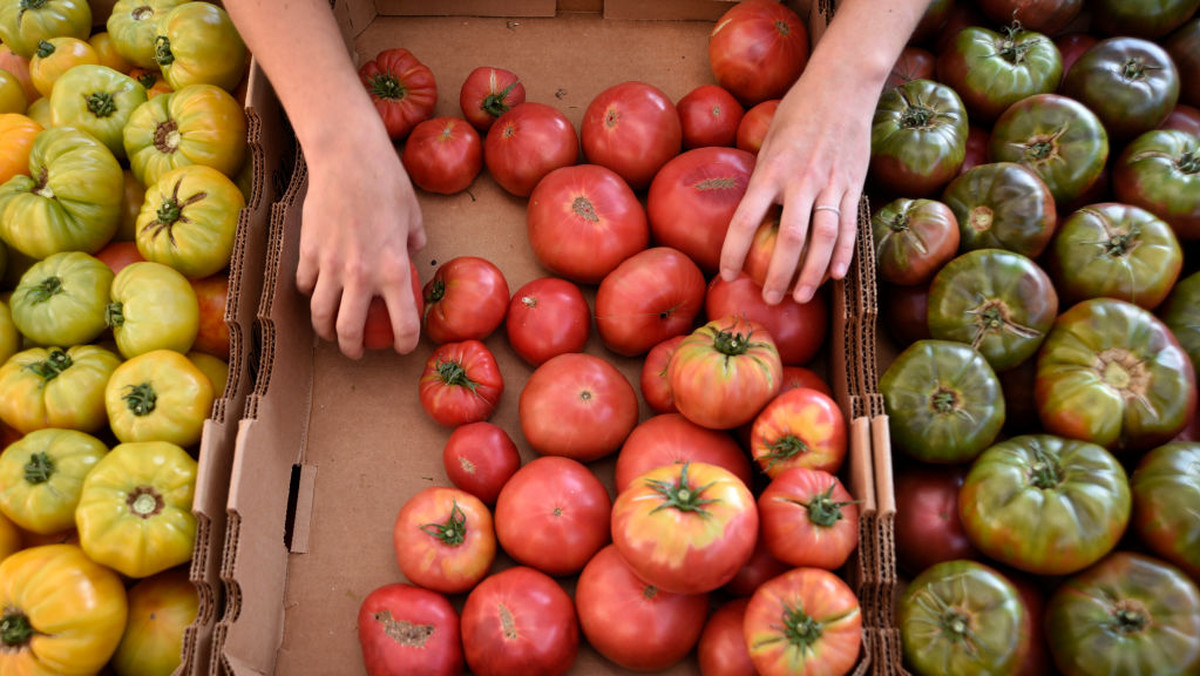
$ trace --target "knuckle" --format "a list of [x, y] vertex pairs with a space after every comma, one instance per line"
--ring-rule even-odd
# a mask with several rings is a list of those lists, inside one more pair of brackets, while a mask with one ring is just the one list
[[789, 224], [781, 227], [778, 236], [778, 242], [782, 245], [791, 248], [797, 248], [803, 245], [806, 238], [806, 228], [803, 228], [796, 224]]

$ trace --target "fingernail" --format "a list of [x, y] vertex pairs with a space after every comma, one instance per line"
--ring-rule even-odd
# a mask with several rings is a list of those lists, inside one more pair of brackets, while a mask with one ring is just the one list
[[772, 290], [764, 293], [764, 299], [767, 304], [771, 305], [775, 305], [781, 302], [782, 298], [782, 294], [777, 291]]
[[834, 266], [833, 272], [833, 277], [839, 279], [843, 279], [847, 271], [847, 265], [844, 263], [839, 263]]
[[722, 279], [726, 282], [731, 282], [735, 280], [738, 272], [728, 268], [722, 268], [720, 271], [720, 275]]
[[802, 303], [806, 303], [810, 301], [813, 294], [813, 287], [805, 285], [800, 287], [799, 288], [796, 295], [798, 302]]

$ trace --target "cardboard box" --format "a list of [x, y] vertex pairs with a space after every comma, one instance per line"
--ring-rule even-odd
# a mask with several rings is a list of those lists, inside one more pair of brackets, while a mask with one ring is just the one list
[[[425, 339], [411, 356], [382, 351], [352, 362], [311, 332], [307, 298], [295, 288], [300, 210], [307, 186], [306, 170], [300, 161], [289, 189], [272, 211], [258, 321], [261, 327], [261, 367], [238, 428], [228, 501], [228, 525], [221, 576], [228, 590], [225, 612], [214, 631], [211, 673], [348, 674], [363, 671], [356, 632], [356, 614], [363, 597], [378, 586], [402, 580], [392, 549], [392, 525], [403, 501], [426, 485], [447, 485], [440, 454], [451, 430], [439, 427], [423, 412], [416, 395], [418, 378], [434, 346]], [[705, 51], [711, 20], [633, 21], [606, 18], [611, 0], [598, 9], [590, 0], [575, 0], [553, 17], [515, 16], [527, 3], [490, 3], [514, 8], [511, 16], [396, 16], [392, 10], [405, 2], [336, 1], [334, 8], [344, 35], [360, 62], [389, 47], [405, 46], [432, 69], [439, 85], [438, 115], [458, 115], [458, 85], [476, 65], [497, 65], [521, 74], [530, 100], [554, 105], [577, 126], [587, 105], [603, 88], [631, 79], [655, 83], [674, 101], [699, 84], [712, 82]], [[845, 474], [852, 492], [862, 499], [861, 547], [843, 572], [857, 590], [873, 589], [864, 600], [864, 648], [855, 674], [872, 669], [877, 619], [875, 503], [867, 401], [863, 398], [857, 314], [865, 304], [857, 267], [845, 283], [832, 284], [832, 326], [823, 361], [852, 430], [852, 451]], [[414, 257], [423, 283], [444, 260], [463, 255], [482, 255], [500, 266], [512, 290], [546, 273], [531, 255], [525, 231], [526, 200], [505, 193], [484, 172], [467, 193], [451, 196], [419, 194], [429, 245]], [[509, 431], [526, 461], [535, 457], [521, 435], [516, 413], [519, 394], [532, 369], [513, 354], [501, 330], [485, 341], [497, 357], [507, 390], [492, 421]], [[613, 362], [636, 387], [642, 363], [606, 352], [594, 332], [587, 349]], [[626, 673], [584, 646], [573, 674]], [[610, 488], [615, 455], [591, 465]], [[676, 665], [669, 674], [696, 673], [695, 659]], [[642, 403], [642, 419], [651, 413]]]

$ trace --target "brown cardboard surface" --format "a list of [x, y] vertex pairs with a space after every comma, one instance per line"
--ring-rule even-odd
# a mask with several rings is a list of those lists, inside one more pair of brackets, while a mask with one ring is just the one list
[[387, 16], [451, 16], [455, 15], [468, 16], [529, 17], [554, 17], [557, 8], [554, 0], [375, 0], [375, 7], [377, 14]]
[[692, 20], [715, 21], [738, 0], [656, 0], [649, 2], [642, 0], [604, 0], [604, 17], [612, 19], [650, 20]]

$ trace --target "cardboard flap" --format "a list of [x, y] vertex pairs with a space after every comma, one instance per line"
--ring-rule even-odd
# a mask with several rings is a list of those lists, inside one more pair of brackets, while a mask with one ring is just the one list
[[889, 424], [887, 415], [879, 415], [871, 419], [871, 443], [876, 471], [876, 494], [880, 513], [894, 513], [896, 509], [893, 481], [892, 452], [891, 454]]
[[553, 17], [556, 13], [556, 0], [505, 0], [501, 3], [494, 0], [375, 0], [377, 14], [385, 16], [479, 16], [502, 17]]
[[874, 463], [871, 452], [870, 421], [864, 417], [857, 417], [850, 424], [850, 487], [855, 498], [862, 501], [859, 506], [861, 514], [874, 514], [877, 509], [875, 490]]

